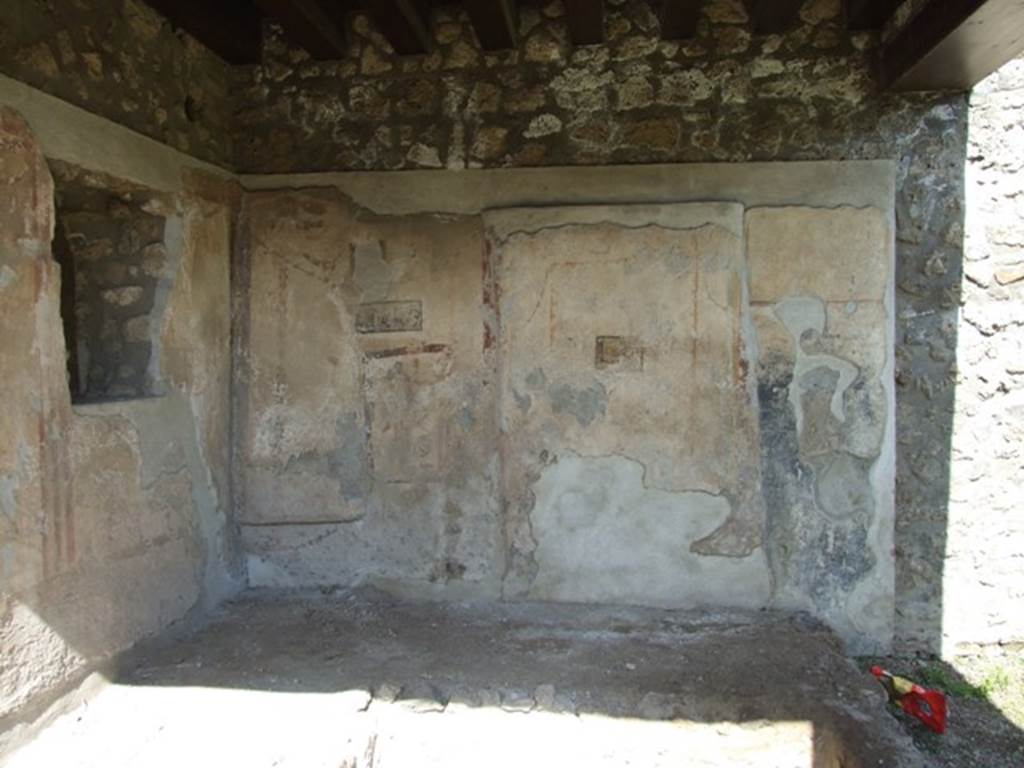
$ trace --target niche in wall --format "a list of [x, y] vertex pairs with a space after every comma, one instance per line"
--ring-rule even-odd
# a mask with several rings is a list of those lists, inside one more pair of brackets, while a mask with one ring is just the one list
[[159, 378], [155, 361], [155, 336], [159, 329], [161, 286], [168, 268], [167, 217], [161, 201], [148, 190], [131, 188], [62, 163], [54, 163], [51, 168], [54, 177], [56, 217], [53, 252], [62, 270], [61, 308], [67, 349], [69, 386], [73, 403], [87, 403], [146, 397], [159, 394]]

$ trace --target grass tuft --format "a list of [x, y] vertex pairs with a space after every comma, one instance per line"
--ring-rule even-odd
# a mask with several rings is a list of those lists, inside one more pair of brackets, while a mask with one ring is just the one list
[[921, 670], [920, 677], [925, 685], [941, 690], [947, 694], [955, 697], [969, 699], [986, 699], [993, 694], [1004, 690], [1010, 686], [1010, 675], [1003, 667], [997, 667], [989, 671], [977, 685], [960, 678], [950, 671], [948, 667], [940, 664], [931, 664]]

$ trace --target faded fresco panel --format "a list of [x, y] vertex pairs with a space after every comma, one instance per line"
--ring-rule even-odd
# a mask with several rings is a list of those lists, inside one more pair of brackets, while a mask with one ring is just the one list
[[543, 221], [531, 210], [485, 213], [500, 284], [503, 469], [512, 563], [504, 584], [507, 596], [681, 606], [702, 604], [761, 605], [768, 599], [768, 571], [762, 550], [763, 512], [759, 490], [757, 421], [753, 391], [747, 380], [748, 353], [744, 330], [745, 300], [741, 205], [699, 205], [547, 209]]
[[243, 413], [238, 441], [243, 498], [237, 501], [253, 585], [349, 584], [367, 580], [423, 592], [444, 591], [495, 594], [501, 562], [494, 407], [494, 339], [485, 287], [488, 281], [480, 219], [426, 216], [378, 217], [355, 208], [336, 192], [320, 190], [256, 194], [249, 198], [243, 219], [247, 250], [242, 375], [239, 389]]
[[763, 483], [768, 516], [767, 552], [775, 584], [774, 602], [783, 607], [806, 609], [828, 621], [846, 640], [852, 651], [884, 651], [892, 640], [894, 612], [893, 527], [894, 523], [893, 324], [892, 310], [893, 238], [890, 216], [875, 208], [834, 208], [784, 207], [749, 210], [746, 217], [751, 281], [752, 312], [760, 354], [757, 369], [762, 442]]

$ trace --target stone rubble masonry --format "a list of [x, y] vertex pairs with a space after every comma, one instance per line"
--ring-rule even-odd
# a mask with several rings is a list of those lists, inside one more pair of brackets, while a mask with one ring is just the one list
[[[421, 56], [397, 56], [364, 15], [352, 17], [349, 54], [339, 61], [316, 62], [294, 47], [271, 24], [262, 65], [233, 69], [236, 85], [236, 162], [244, 172], [281, 172], [513, 166], [889, 157], [896, 132], [923, 121], [936, 106], [962, 110], [964, 98], [947, 95], [908, 96], [878, 93], [870, 69], [878, 35], [845, 31], [839, 0], [808, 1], [794, 29], [784, 35], [755, 36], [742, 5], [734, 0], [707, 0], [695, 38], [681, 41], [661, 41], [657, 17], [647, 0], [608, 0], [605, 45], [573, 47], [569, 44], [563, 4], [557, 1], [520, 5], [520, 47], [500, 52], [480, 52], [468, 17], [454, 5], [434, 9], [434, 49]], [[957, 119], [955, 114], [936, 113], [940, 123]]]
[[142, 0], [4, 0], [0, 5], [0, 72], [199, 158], [225, 166], [232, 165], [230, 67], [189, 36], [177, 34], [171, 24]]
[[121, 188], [110, 179], [82, 173], [65, 163], [51, 161], [56, 190], [57, 235], [54, 242], [55, 257], [61, 263], [65, 278], [71, 281], [63, 311], [73, 315], [73, 323], [65, 316], [66, 341], [75, 360], [71, 373], [79, 378], [70, 382], [74, 402], [87, 402], [149, 396], [161, 392], [156, 376], [153, 334], [161, 328], [161, 295], [166, 293], [166, 271], [172, 267], [165, 241], [166, 211], [160, 211], [162, 203], [139, 189]]

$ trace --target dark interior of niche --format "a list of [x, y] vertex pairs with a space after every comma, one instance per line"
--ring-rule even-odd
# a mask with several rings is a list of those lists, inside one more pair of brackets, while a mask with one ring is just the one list
[[102, 188], [79, 176], [54, 173], [56, 221], [53, 251], [62, 273], [61, 310], [66, 347], [69, 390], [73, 403], [91, 403], [148, 397], [157, 394], [150, 364], [153, 353], [153, 334], [160, 325], [155, 315], [159, 283], [167, 265], [166, 218], [153, 212], [145, 195]]

